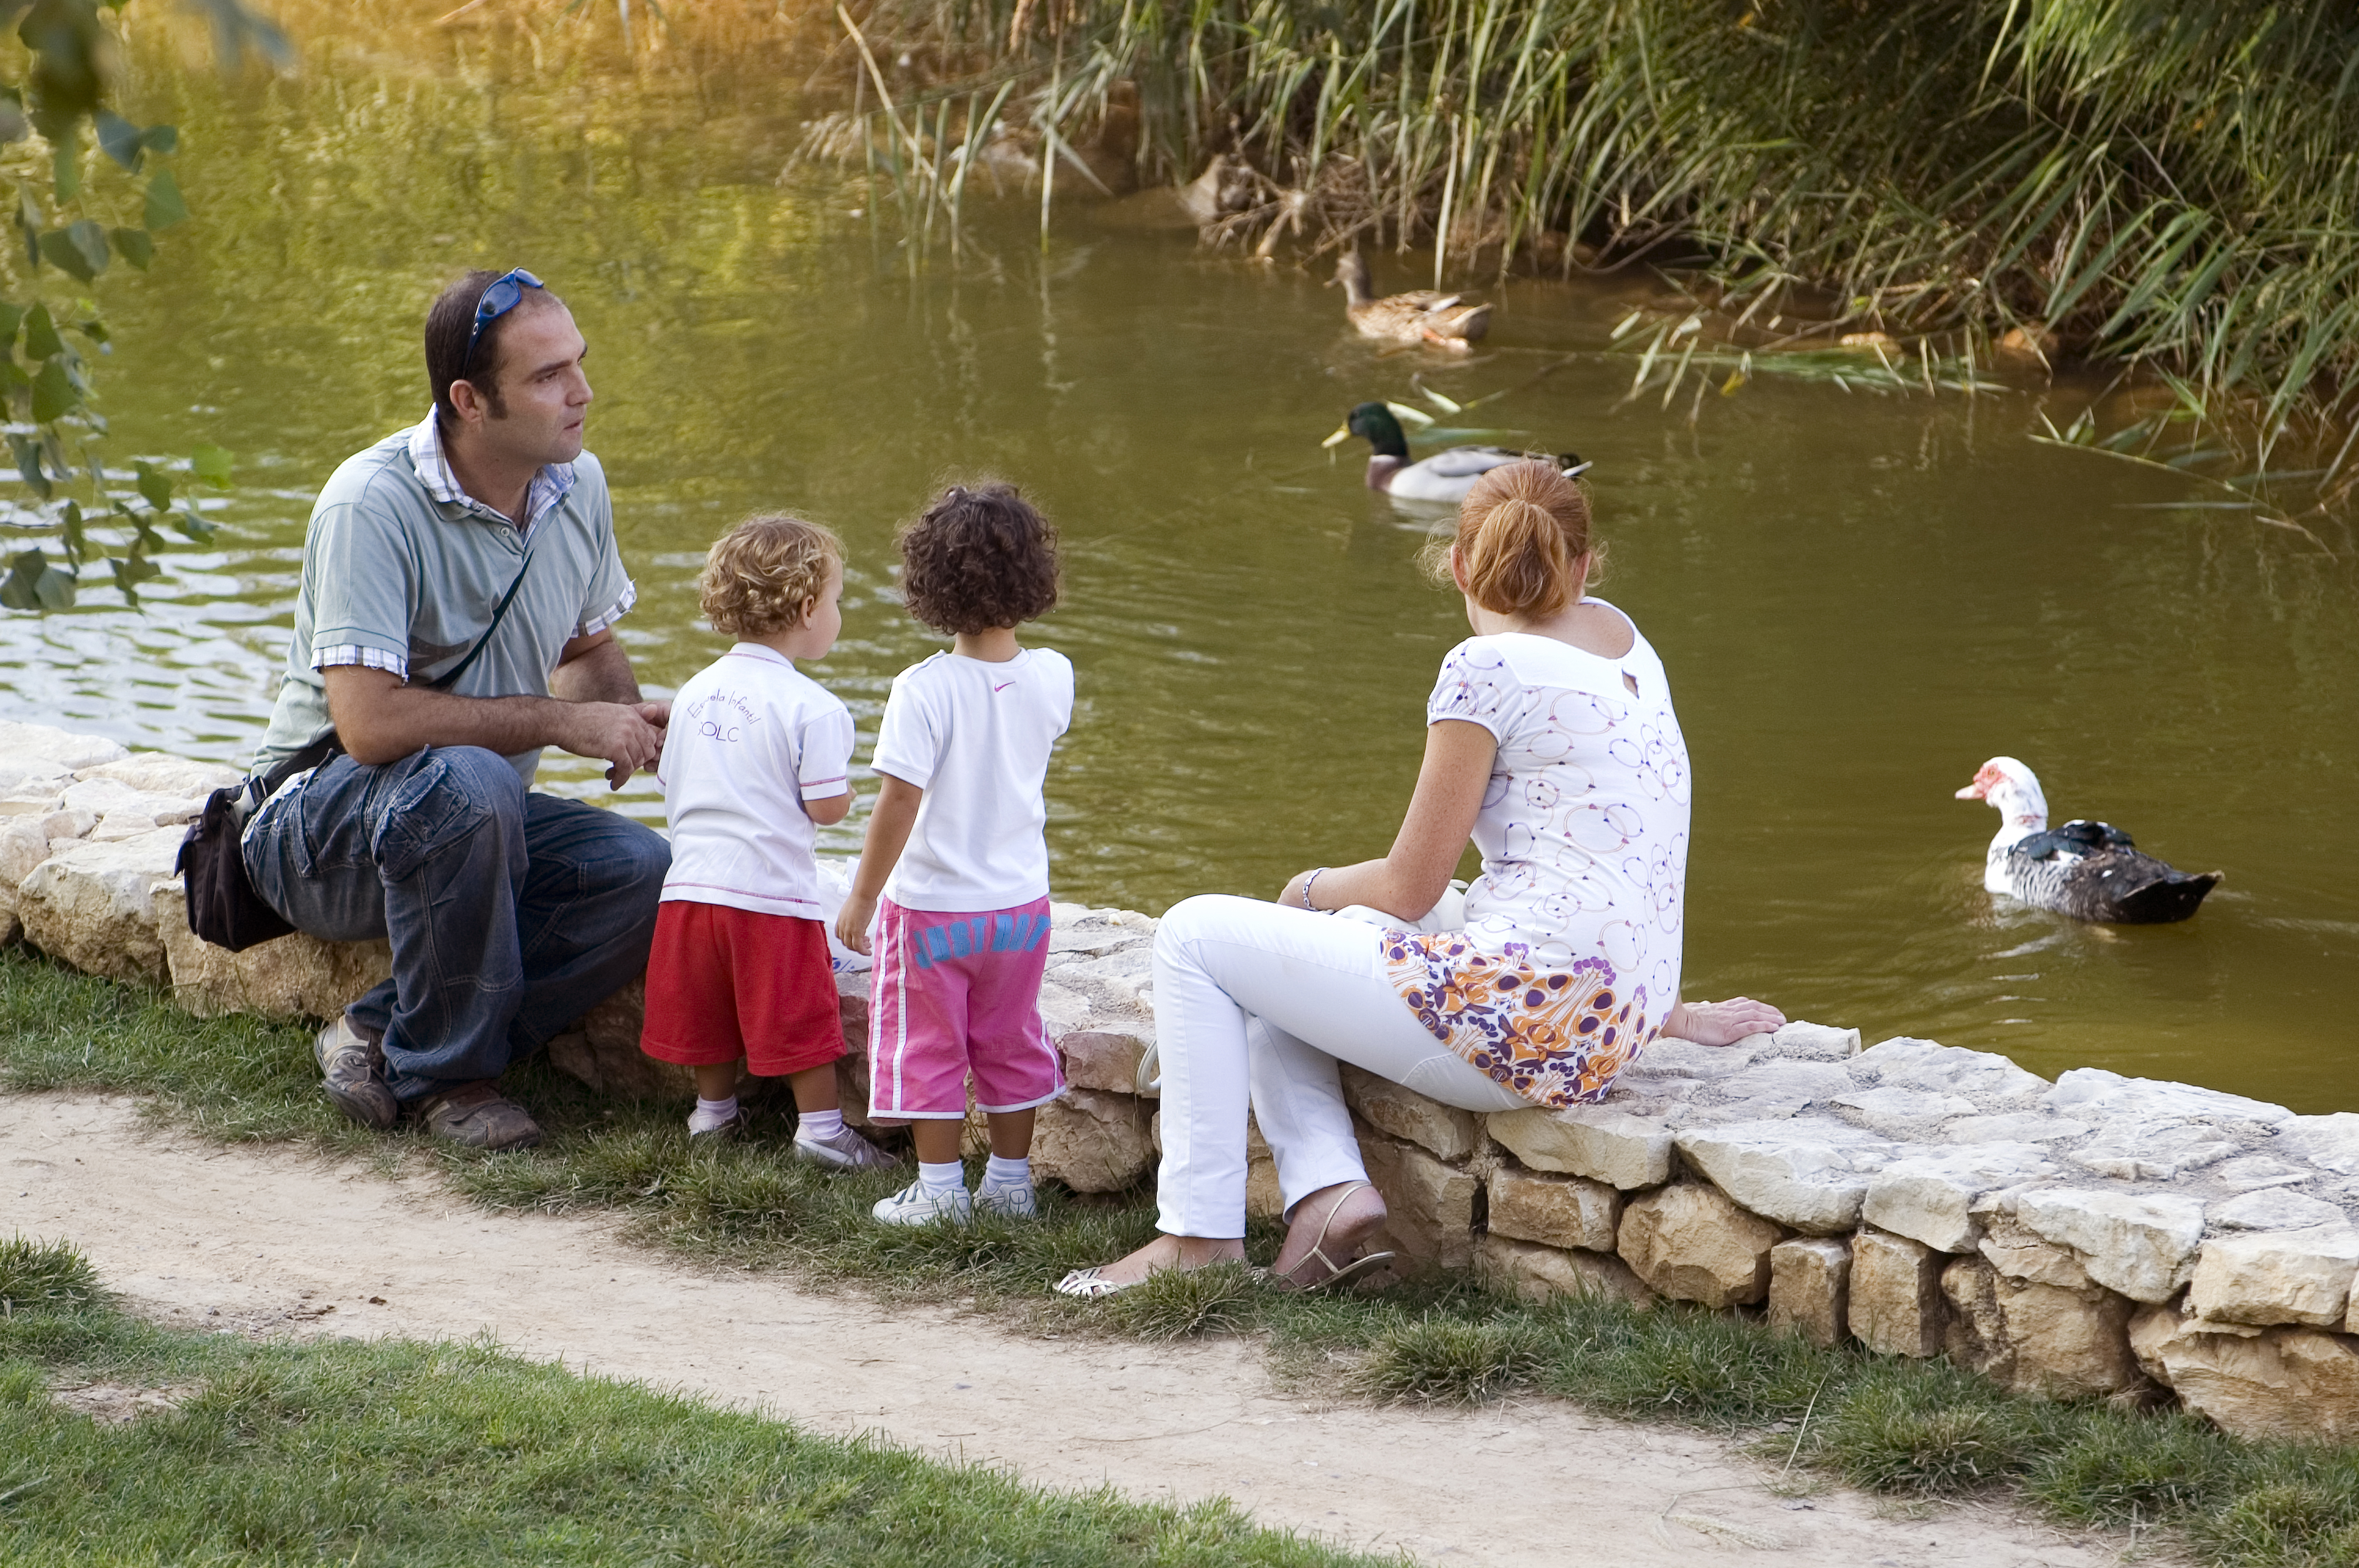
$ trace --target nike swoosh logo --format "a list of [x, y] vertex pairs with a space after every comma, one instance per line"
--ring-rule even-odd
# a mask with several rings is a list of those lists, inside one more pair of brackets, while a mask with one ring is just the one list
[[994, 686], [993, 689], [995, 694], [1007, 688], [1014, 684], [1012, 681], [1008, 683], [1003, 683]]

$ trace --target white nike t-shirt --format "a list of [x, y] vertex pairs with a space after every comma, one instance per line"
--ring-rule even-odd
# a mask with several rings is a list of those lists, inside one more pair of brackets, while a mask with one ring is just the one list
[[758, 913], [822, 920], [814, 850], [816, 827], [799, 803], [847, 794], [854, 730], [844, 703], [796, 669], [789, 659], [763, 644], [742, 643], [679, 688], [658, 770], [669, 819], [672, 858], [661, 899], [714, 903]]
[[897, 676], [882, 719], [873, 762], [875, 769], [926, 792], [908, 845], [886, 885], [886, 895], [905, 908], [934, 912], [979, 912], [1006, 909], [1046, 896], [1049, 890], [1043, 784], [1050, 752], [1070, 723], [1073, 697], [1072, 665], [1061, 654], [1036, 647], [1005, 663], [984, 662], [944, 651]]

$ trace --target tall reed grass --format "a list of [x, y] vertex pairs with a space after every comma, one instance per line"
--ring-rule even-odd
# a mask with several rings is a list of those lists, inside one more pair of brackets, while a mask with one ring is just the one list
[[2114, 449], [2199, 452], [2213, 427], [2230, 457], [2261, 469], [2314, 463], [2302, 476], [2321, 496], [2348, 495], [2359, 475], [2359, 9], [2324, 0], [2257, 6], [2217, 0], [875, 0], [841, 18], [864, 37], [857, 108], [832, 124], [840, 147], [889, 148], [909, 224], [924, 229], [987, 149], [1030, 157], [1047, 195], [1074, 147], [1101, 138], [1125, 150], [1147, 179], [1187, 180], [1223, 157], [1202, 190], [1212, 237], [1271, 243], [1282, 224], [1316, 252], [1363, 242], [1432, 249], [1436, 279], [1521, 265], [1572, 271], [1655, 264], [1684, 282], [1715, 340], [1741, 350], [1885, 341], [1923, 365], [2089, 359], [2132, 369], [2169, 390], [2163, 406]]

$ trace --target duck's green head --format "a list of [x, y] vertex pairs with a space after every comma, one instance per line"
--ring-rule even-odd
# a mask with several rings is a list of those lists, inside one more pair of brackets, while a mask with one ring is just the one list
[[1332, 446], [1353, 435], [1367, 440], [1375, 454], [1407, 460], [1408, 449], [1399, 420], [1383, 402], [1365, 402], [1352, 409], [1343, 428], [1331, 437], [1325, 444]]

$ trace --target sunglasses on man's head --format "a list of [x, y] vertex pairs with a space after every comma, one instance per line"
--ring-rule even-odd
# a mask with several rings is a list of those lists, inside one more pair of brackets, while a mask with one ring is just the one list
[[530, 272], [519, 267], [510, 271], [492, 282], [479, 297], [459, 379], [465, 379], [483, 334], [490, 324], [515, 308], [520, 302], [525, 288], [542, 289], [546, 285]]

